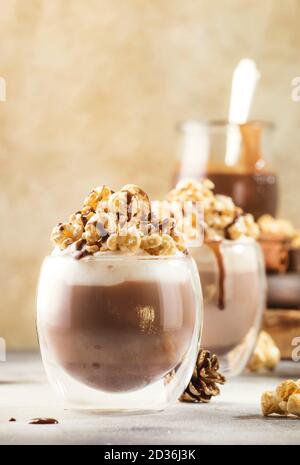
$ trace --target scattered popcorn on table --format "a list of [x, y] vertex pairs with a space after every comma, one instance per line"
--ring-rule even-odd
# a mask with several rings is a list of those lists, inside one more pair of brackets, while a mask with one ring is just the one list
[[280, 383], [274, 391], [267, 391], [262, 394], [261, 399], [261, 406], [262, 412], [264, 416], [268, 416], [272, 414], [276, 414], [284, 416], [290, 415], [294, 415], [300, 418], [300, 379], [296, 381], [288, 379]]

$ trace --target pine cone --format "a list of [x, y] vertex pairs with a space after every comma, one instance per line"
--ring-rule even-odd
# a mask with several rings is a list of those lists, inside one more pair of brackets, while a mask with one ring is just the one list
[[194, 403], [202, 402], [206, 403], [210, 401], [211, 397], [219, 394], [220, 390], [217, 384], [224, 384], [226, 380], [224, 376], [218, 372], [219, 366], [219, 362], [216, 355], [207, 350], [200, 349], [192, 377], [187, 387], [179, 399], [180, 401], [187, 402], [196, 402]]

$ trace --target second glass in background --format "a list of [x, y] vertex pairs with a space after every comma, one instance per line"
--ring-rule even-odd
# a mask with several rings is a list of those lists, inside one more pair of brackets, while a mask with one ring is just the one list
[[217, 354], [220, 359], [221, 369], [227, 377], [237, 376], [244, 370], [256, 343], [261, 324], [262, 317], [265, 307], [266, 283], [263, 258], [260, 247], [254, 240], [228, 241], [206, 243], [199, 247], [194, 247], [190, 249], [198, 267], [202, 288], [204, 304], [204, 319], [201, 343], [202, 347], [208, 349]]

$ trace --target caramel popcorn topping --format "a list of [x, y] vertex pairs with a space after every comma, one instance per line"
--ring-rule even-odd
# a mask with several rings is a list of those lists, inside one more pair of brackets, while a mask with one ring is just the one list
[[300, 230], [296, 230], [295, 233], [295, 234], [291, 241], [291, 248], [296, 249], [300, 249]]
[[288, 220], [279, 218], [277, 219], [271, 216], [272, 215], [265, 214], [258, 219], [258, 223], [260, 230], [260, 234], [261, 238], [274, 239], [285, 240], [289, 244], [290, 248], [295, 249], [300, 249], [300, 230], [297, 230], [292, 223]]
[[199, 181], [186, 179], [179, 182], [174, 189], [169, 192], [168, 199], [171, 202], [177, 202], [182, 203], [190, 201], [197, 203], [202, 207], [204, 216], [203, 220], [204, 236], [205, 241], [219, 241], [223, 239], [237, 240], [243, 237], [251, 237], [256, 239], [259, 234], [259, 229], [251, 214], [244, 214], [242, 210], [236, 206], [230, 197], [223, 195], [215, 195], [213, 191], [214, 185], [210, 180], [206, 179]]
[[292, 239], [295, 233], [294, 227], [290, 221], [283, 219], [277, 219], [268, 214], [266, 214], [261, 216], [258, 220], [258, 224], [260, 228], [261, 233], [284, 238], [288, 239]]
[[181, 233], [176, 228], [176, 221], [172, 218], [159, 219], [152, 214], [151, 203], [148, 196], [140, 187], [133, 184], [127, 184], [120, 191], [116, 192], [106, 185], [102, 185], [93, 189], [84, 201], [82, 209], [71, 215], [68, 222], [59, 224], [52, 230], [51, 239], [55, 247], [62, 251], [71, 252], [77, 259], [103, 252], [114, 252], [135, 253], [142, 251], [154, 256], [173, 255], [178, 252], [187, 253]]

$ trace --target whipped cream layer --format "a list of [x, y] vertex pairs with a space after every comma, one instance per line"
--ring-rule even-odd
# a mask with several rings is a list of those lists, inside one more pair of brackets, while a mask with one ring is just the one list
[[[59, 255], [47, 257], [44, 262], [42, 269], [42, 276], [47, 283], [60, 281], [68, 285], [95, 285], [112, 286], [127, 281], [136, 281], [183, 282], [189, 279], [187, 275], [187, 266], [183, 266], [182, 261], [191, 260], [179, 252], [178, 257], [153, 257], [145, 252], [138, 255], [131, 255], [107, 252], [109, 253], [101, 253], [97, 256], [88, 257], [78, 261], [72, 257], [67, 255]], [[48, 275], [48, 280], [45, 275]]]

